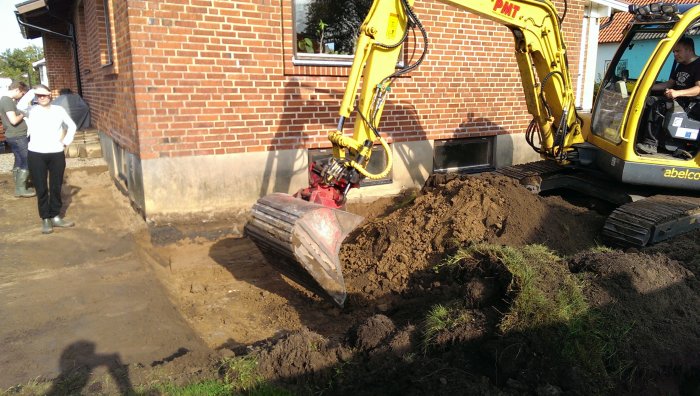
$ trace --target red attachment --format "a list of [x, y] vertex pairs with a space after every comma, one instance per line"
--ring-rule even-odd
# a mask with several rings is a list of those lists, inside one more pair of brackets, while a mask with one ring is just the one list
[[338, 203], [343, 201], [342, 196], [335, 188], [326, 186], [312, 186], [301, 190], [294, 195], [307, 201], [325, 206], [330, 208], [337, 209], [341, 208], [343, 205]]
[[346, 183], [331, 186], [324, 183], [315, 162], [310, 165], [309, 172], [310, 186], [306, 188], [299, 190], [294, 196], [316, 204], [335, 209], [342, 208], [345, 200], [342, 191], [343, 187]]

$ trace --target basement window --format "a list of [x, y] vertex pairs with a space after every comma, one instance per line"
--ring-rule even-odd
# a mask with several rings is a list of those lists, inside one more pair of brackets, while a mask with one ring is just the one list
[[[367, 169], [370, 173], [377, 174], [384, 170], [387, 162], [384, 148], [379, 145], [372, 148], [372, 154]], [[308, 149], [309, 163], [316, 161], [318, 161], [332, 157], [332, 148], [327, 148], [323, 149]], [[374, 180], [366, 178], [362, 179], [360, 183], [360, 187], [389, 184], [393, 182], [392, 174], [393, 170], [385, 177], [380, 179]]]
[[434, 145], [433, 168], [435, 173], [461, 172], [466, 173], [480, 172], [496, 168], [493, 162], [494, 156], [494, 145], [495, 136], [488, 137], [442, 140], [436, 140]]

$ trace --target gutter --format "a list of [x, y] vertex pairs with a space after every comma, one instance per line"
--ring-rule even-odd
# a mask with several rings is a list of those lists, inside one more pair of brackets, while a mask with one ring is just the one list
[[[77, 44], [77, 39], [75, 31], [74, 24], [68, 20], [64, 20], [53, 15], [43, 0], [37, 2], [25, 3], [17, 5], [17, 10], [14, 12], [18, 23], [21, 27], [34, 29], [44, 33], [68, 40], [71, 44], [73, 52], [77, 88], [78, 94], [82, 96], [82, 85], [81, 80]], [[44, 7], [52, 17], [63, 21], [68, 24], [69, 31], [68, 35], [50, 30], [39, 26], [33, 25], [22, 20], [20, 10], [23, 13], [39, 9]]]

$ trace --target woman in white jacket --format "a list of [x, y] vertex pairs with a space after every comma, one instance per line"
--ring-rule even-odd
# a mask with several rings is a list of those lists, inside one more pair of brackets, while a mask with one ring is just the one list
[[37, 104], [29, 108], [27, 120], [29, 141], [28, 148], [28, 164], [32, 179], [36, 190], [39, 214], [42, 220], [42, 233], [47, 234], [53, 232], [53, 227], [72, 227], [74, 223], [61, 217], [60, 213], [62, 206], [61, 191], [66, 164], [64, 149], [72, 143], [76, 130], [76, 125], [63, 107], [51, 105], [51, 92], [46, 85], [36, 85], [31, 92], [37, 100]]

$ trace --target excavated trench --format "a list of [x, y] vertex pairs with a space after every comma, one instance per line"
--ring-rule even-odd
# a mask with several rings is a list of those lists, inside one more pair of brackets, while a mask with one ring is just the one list
[[[163, 274], [179, 308], [210, 346], [232, 356], [254, 356], [258, 362], [258, 372], [269, 381], [298, 393], [369, 394], [562, 394], [619, 393], [681, 394], [697, 390], [700, 365], [700, 288], [696, 279], [700, 267], [698, 233], [692, 233], [641, 251], [603, 249], [598, 237], [606, 217], [575, 197], [537, 196], [510, 178], [494, 174], [449, 176], [431, 179], [422, 190], [361, 205], [349, 205], [348, 210], [366, 217], [366, 221], [347, 237], [340, 251], [349, 299], [342, 310], [305, 291], [270, 268], [251, 242], [237, 236], [213, 241], [191, 240], [152, 249], [169, 267]], [[442, 266], [459, 248], [479, 243], [518, 249], [535, 244], [556, 257], [543, 299], [555, 301], [564, 287], [562, 279], [573, 276], [581, 284], [589, 309], [570, 323], [504, 332], [502, 324], [519, 292], [513, 273], [491, 254], [463, 261], [449, 272]], [[600, 316], [620, 318], [627, 326], [603, 367], [569, 366], [561, 363], [568, 351], [550, 341], [574, 324], [594, 322]], [[458, 305], [465, 320], [452, 321], [439, 331], [428, 332], [425, 320], [440, 307], [449, 309]], [[212, 263], [192, 263], [194, 257], [206, 251]]]

